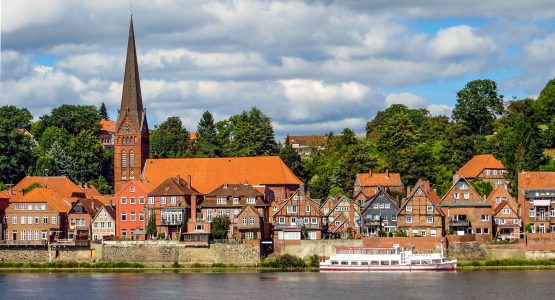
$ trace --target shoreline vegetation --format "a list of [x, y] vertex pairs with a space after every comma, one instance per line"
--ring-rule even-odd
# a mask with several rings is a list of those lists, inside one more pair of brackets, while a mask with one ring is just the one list
[[[219, 263], [205, 264], [201, 263], [183, 264], [176, 262], [168, 264], [148, 264], [124, 262], [102, 262], [92, 263], [67, 261], [69, 262], [50, 262], [42, 263], [20, 262], [0, 262], [0, 272], [13, 271], [76, 271], [105, 272], [140, 272], [147, 271], [222, 272], [319, 272], [319, 257], [316, 255], [312, 256], [306, 261], [299, 257], [286, 254], [278, 257], [264, 259], [258, 264], [243, 265]], [[518, 270], [555, 270], [555, 259], [489, 259], [477, 261], [462, 261], [458, 263], [457, 271]]]

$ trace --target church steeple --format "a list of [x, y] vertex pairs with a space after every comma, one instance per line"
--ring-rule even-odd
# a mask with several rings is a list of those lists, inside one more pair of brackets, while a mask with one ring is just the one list
[[146, 115], [146, 111], [143, 106], [142, 99], [135, 41], [133, 22], [133, 17], [131, 16], [125, 69], [121, 105], [118, 115], [115, 137], [116, 137], [114, 148], [114, 192], [117, 193], [125, 184], [131, 180], [139, 180], [149, 152], [149, 130]]
[[133, 17], [131, 16], [130, 26], [129, 31], [127, 53], [124, 77], [122, 99], [120, 109], [118, 115], [118, 122], [117, 127], [119, 127], [125, 116], [128, 111], [131, 118], [140, 131], [143, 125], [142, 123], [144, 115], [144, 111], [141, 92], [139, 72], [136, 50], [133, 23]]

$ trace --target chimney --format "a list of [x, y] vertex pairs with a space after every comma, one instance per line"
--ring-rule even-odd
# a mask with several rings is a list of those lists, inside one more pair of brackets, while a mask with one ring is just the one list
[[369, 172], [368, 172], [370, 177], [372, 177], [372, 171], [370, 168]]
[[192, 175], [188, 175], [188, 183], [191, 188], [192, 186]]
[[93, 199], [92, 204], [92, 208], [94, 212], [95, 209], [95, 202]]
[[192, 194], [190, 202], [191, 203], [190, 207], [191, 211], [191, 218], [193, 222], [196, 222], [197, 216], [197, 205], [196, 200], [197, 202], [197, 196]]
[[411, 187], [409, 186], [407, 186], [406, 191], [406, 195], [409, 196], [411, 192]]
[[385, 175], [386, 179], [389, 179], [389, 172], [387, 168], [385, 172], [386, 176]]

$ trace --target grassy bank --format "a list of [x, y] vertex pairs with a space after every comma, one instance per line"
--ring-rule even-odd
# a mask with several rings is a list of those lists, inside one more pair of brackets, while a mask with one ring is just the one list
[[96, 263], [76, 262], [65, 262], [58, 261], [60, 262], [35, 263], [27, 262], [0, 262], [0, 269], [58, 269], [124, 269], [140, 269], [145, 268], [145, 265], [139, 263], [119, 262], [100, 262]]
[[457, 266], [459, 270], [509, 270], [513, 269], [517, 270], [524, 269], [555, 269], [555, 259], [486, 259], [488, 260], [472, 261], [465, 261], [459, 262]]

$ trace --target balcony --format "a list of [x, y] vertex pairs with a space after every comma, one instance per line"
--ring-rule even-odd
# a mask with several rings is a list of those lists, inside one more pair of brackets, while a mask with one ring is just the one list
[[162, 218], [161, 221], [161, 225], [164, 226], [181, 226], [184, 224], [183, 220], [181, 220], [170, 218], [171, 219]]
[[[552, 217], [551, 217], [548, 215], [543, 215], [545, 216], [541, 216], [529, 217], [529, 219], [531, 222], [536, 221], [536, 222], [545, 221], [550, 221]], [[554, 216], [553, 218], [555, 218]]]
[[468, 220], [449, 220], [449, 227], [469, 227], [470, 225], [470, 221]]
[[44, 247], [48, 244], [46, 240], [41, 240], [37, 241], [37, 240], [32, 241], [24, 240], [0, 240], [0, 247], [4, 248], [4, 247], [8, 248], [15, 247], [13, 248], [22, 247]]

